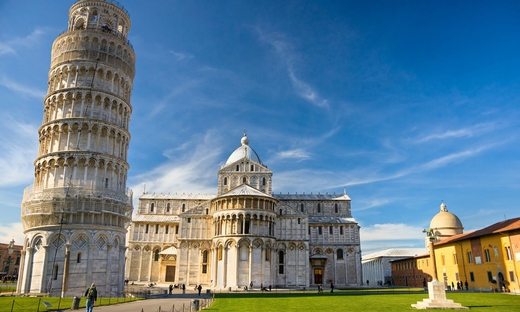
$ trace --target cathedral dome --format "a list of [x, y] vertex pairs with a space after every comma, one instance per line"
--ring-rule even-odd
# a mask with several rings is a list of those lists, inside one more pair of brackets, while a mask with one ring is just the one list
[[440, 212], [433, 217], [430, 223], [430, 228], [434, 230], [436, 236], [445, 237], [463, 233], [463, 226], [459, 218], [454, 214], [448, 211], [446, 206], [443, 202], [440, 207]]
[[248, 145], [249, 143], [249, 139], [247, 138], [247, 134], [244, 134], [244, 135], [241, 140], [241, 146], [236, 149], [229, 157], [225, 165], [228, 165], [233, 163], [245, 157], [260, 164], [262, 164], [260, 158], [256, 152]]

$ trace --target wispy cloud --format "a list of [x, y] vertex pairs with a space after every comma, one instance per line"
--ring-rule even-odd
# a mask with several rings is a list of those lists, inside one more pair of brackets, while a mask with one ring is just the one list
[[[384, 173], [382, 168], [375, 167], [373, 168], [368, 168], [362, 171], [346, 172], [340, 175], [336, 174], [328, 179], [326, 184], [322, 185], [322, 188], [329, 186], [328, 188], [334, 188], [346, 186], [361, 185], [381, 182], [396, 179], [429, 171], [448, 166], [453, 163], [460, 162], [464, 160], [478, 155], [497, 146], [503, 145], [512, 140], [508, 139], [503, 141], [475, 147], [445, 155], [423, 163], [408, 166], [389, 173], [388, 172]], [[347, 176], [349, 180], [339, 180], [333, 176], [338, 176], [342, 177]]]
[[9, 44], [0, 42], [0, 56], [7, 54], [16, 54], [16, 52], [14, 48], [10, 45]]
[[194, 58], [194, 56], [188, 53], [178, 52], [170, 50], [169, 52], [174, 56], [177, 61], [181, 61], [188, 60]]
[[148, 115], [149, 118], [152, 118], [156, 116], [160, 113], [166, 108], [170, 106], [173, 99], [197, 87], [202, 81], [196, 79], [192, 79], [183, 82], [182, 84], [174, 86], [153, 108]]
[[45, 34], [45, 30], [41, 28], [36, 28], [32, 33], [24, 37], [19, 37], [13, 38], [4, 42], [0, 42], [0, 56], [8, 54], [17, 54], [17, 48], [21, 46], [26, 47], [30, 47], [40, 40], [41, 37]]
[[[0, 137], [0, 168], [0, 186], [11, 186], [19, 184], [27, 184], [32, 180], [34, 167], [31, 165], [36, 156], [37, 146], [37, 127], [33, 125], [16, 122], [9, 116], [3, 118], [3, 123], [0, 127], [2, 134]], [[16, 133], [12, 130], [16, 128]]]
[[498, 125], [495, 123], [482, 123], [469, 127], [451, 130], [447, 130], [442, 132], [437, 133], [433, 133], [417, 139], [414, 141], [417, 143], [421, 143], [428, 142], [434, 140], [438, 140], [456, 138], [468, 138], [480, 135], [494, 130]]
[[281, 60], [287, 72], [288, 77], [292, 84], [294, 90], [296, 94], [310, 103], [316, 106], [324, 108], [328, 108], [329, 104], [328, 100], [320, 96], [317, 91], [309, 84], [302, 79], [298, 77], [295, 71], [295, 64], [298, 57], [297, 56], [292, 45], [285, 35], [276, 32], [268, 33], [264, 32], [260, 27], [255, 27], [257, 33], [261, 41], [271, 46], [275, 51], [276, 56]]
[[392, 202], [393, 201], [386, 197], [384, 198], [370, 198], [365, 200], [361, 199], [358, 201], [353, 211], [361, 211], [379, 207], [386, 205]]
[[279, 152], [275, 157], [275, 158], [282, 159], [290, 159], [300, 161], [302, 161], [310, 158], [310, 157], [309, 153], [305, 150], [301, 149], [295, 149], [291, 150], [288, 150]]
[[416, 168], [421, 171], [434, 169], [446, 166], [454, 162], [460, 161], [464, 159], [472, 157], [482, 152], [490, 149], [495, 146], [503, 144], [503, 142], [496, 143], [465, 150], [460, 152], [450, 154], [430, 161]]
[[[210, 130], [201, 138], [198, 136], [190, 142], [185, 144], [185, 147], [190, 149], [191, 152], [182, 157], [175, 159], [170, 158], [169, 161], [143, 174], [137, 176], [132, 179], [132, 184], [131, 188], [135, 191], [134, 195], [134, 203], [137, 203], [138, 198], [141, 194], [140, 191], [146, 185], [146, 189], [156, 193], [168, 193], [172, 192], [185, 193], [215, 193], [214, 176], [215, 168], [217, 167], [222, 155], [219, 145], [217, 135], [215, 131]], [[167, 150], [165, 153], [170, 154]]]
[[11, 80], [8, 77], [4, 76], [0, 78], [0, 85], [23, 96], [26, 96], [41, 99], [45, 97], [46, 93], [45, 91], [25, 86]]

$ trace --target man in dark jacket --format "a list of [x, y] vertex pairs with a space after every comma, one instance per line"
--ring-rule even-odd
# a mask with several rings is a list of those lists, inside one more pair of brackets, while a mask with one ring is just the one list
[[85, 294], [86, 300], [86, 312], [92, 312], [93, 310], [94, 305], [97, 300], [97, 291], [94, 283], [92, 283], [90, 287], [86, 290]]

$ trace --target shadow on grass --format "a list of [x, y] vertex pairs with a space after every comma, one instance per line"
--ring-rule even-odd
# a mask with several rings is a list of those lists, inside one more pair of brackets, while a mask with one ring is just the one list
[[429, 295], [422, 292], [379, 292], [339, 291], [335, 291], [334, 293], [326, 292], [322, 293], [310, 292], [301, 291], [303, 292], [246, 292], [224, 293], [219, 293], [215, 294], [215, 298], [259, 298], [282, 298], [305, 297], [322, 297], [349, 296], [359, 296], [382, 295], [409, 295], [413, 294], [422, 295]]

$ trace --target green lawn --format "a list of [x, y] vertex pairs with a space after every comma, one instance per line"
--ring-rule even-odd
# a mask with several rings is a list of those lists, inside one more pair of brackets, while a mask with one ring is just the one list
[[[257, 311], [267, 312], [272, 311], [296, 312], [307, 311], [381, 311], [389, 312], [394, 311], [416, 311], [410, 305], [429, 297], [427, 293], [385, 293], [351, 292], [340, 291], [332, 294], [328, 293], [319, 294], [307, 292], [297, 293], [257, 293], [217, 294], [214, 304], [204, 311], [248, 312]], [[520, 311], [520, 296], [503, 294], [481, 293], [448, 293], [447, 298], [470, 308], [470, 311], [485, 311], [516, 312]]]
[[[329, 311], [382, 311], [386, 312], [399, 311], [416, 311], [410, 305], [428, 297], [427, 293], [413, 289], [400, 293], [396, 290], [389, 289], [385, 292], [381, 290], [342, 290], [332, 293], [326, 292], [318, 295], [315, 291], [272, 292], [232, 293], [224, 293], [216, 294], [216, 299], [213, 305], [204, 311], [236, 312], [275, 311], [292, 312], [310, 311], [314, 312]], [[495, 311], [505, 312], [520, 311], [520, 296], [507, 294], [452, 292], [448, 292], [447, 297], [467, 307], [472, 311], [490, 312]], [[7, 311], [23, 311], [54, 311], [58, 309], [70, 309], [72, 302], [72, 298], [63, 298], [35, 297], [16, 297], [6, 296], [0, 298], [0, 312]], [[110, 298], [101, 298], [95, 306], [113, 304], [136, 299]], [[81, 297], [80, 310], [84, 310], [85, 299]], [[44, 302], [50, 303], [52, 307], [47, 307]]]
[[[65, 298], [49, 297], [27, 297], [5, 296], [0, 298], [0, 312], [11, 311], [15, 312], [20, 311], [55, 311], [59, 309], [71, 309], [73, 298], [69, 297]], [[96, 306], [104, 305], [108, 305], [125, 302], [135, 301], [136, 300], [141, 300], [137, 298], [98, 298], [98, 301], [96, 302]], [[85, 298], [80, 298], [80, 310], [84, 310], [85, 306]], [[46, 303], [51, 305], [47, 307]]]

